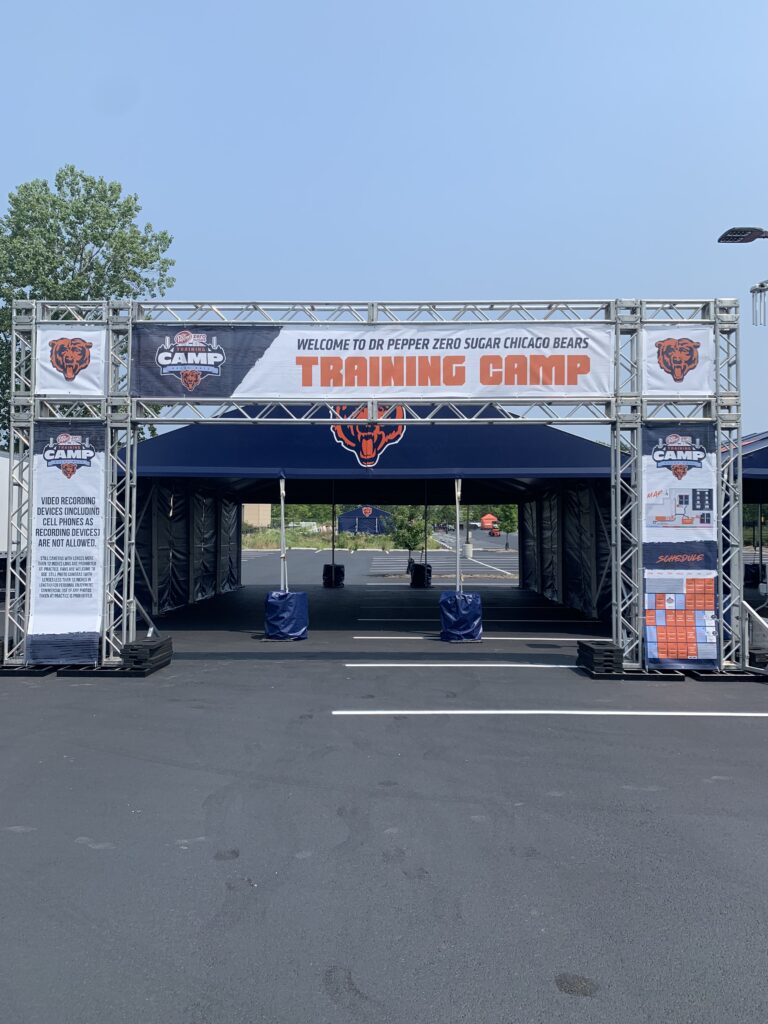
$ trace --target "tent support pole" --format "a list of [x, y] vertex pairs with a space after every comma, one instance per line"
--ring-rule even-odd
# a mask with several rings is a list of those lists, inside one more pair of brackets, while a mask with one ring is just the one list
[[427, 497], [427, 482], [425, 479], [424, 488], [424, 553], [423, 560], [426, 565], [428, 560], [427, 556], [428, 544], [428, 523], [427, 514], [428, 510]]
[[279, 483], [280, 489], [280, 541], [281, 547], [280, 560], [280, 589], [284, 592], [288, 590], [286, 547], [285, 506], [285, 479], [281, 478]]
[[758, 513], [759, 545], [759, 583], [762, 582], [763, 548], [763, 531], [762, 508], [762, 501], [758, 505]]
[[335, 582], [335, 556], [336, 534], [336, 513], [335, 490], [335, 480], [332, 483], [332, 568], [333, 575], [332, 578]]
[[462, 588], [461, 573], [461, 551], [460, 547], [461, 511], [461, 491], [462, 481], [459, 479], [455, 479], [455, 546], [456, 558], [455, 571], [456, 577], [455, 588], [457, 593], [460, 593]]

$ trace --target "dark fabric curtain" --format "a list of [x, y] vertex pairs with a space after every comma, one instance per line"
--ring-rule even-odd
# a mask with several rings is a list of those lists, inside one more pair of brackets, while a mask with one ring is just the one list
[[539, 592], [538, 526], [537, 501], [525, 501], [519, 507], [519, 534], [520, 578], [522, 588]]
[[560, 582], [560, 532], [559, 495], [555, 492], [547, 491], [542, 496], [540, 502], [540, 547], [541, 569], [541, 593], [550, 600], [561, 601]]
[[590, 487], [570, 488], [563, 492], [563, 600], [566, 606], [577, 609], [590, 616], [596, 615], [595, 591], [595, 511], [593, 498]]
[[217, 520], [217, 502], [214, 496], [196, 491], [191, 497], [193, 516], [192, 556], [193, 576], [193, 593], [195, 601], [206, 599], [215, 595], [217, 579], [217, 543], [218, 539]]
[[189, 503], [187, 492], [175, 484], [169, 487], [157, 486], [156, 505], [157, 513], [156, 536], [157, 580], [158, 587], [157, 604], [161, 613], [186, 605], [190, 598], [190, 567], [189, 546], [190, 542], [189, 519]]
[[241, 584], [241, 519], [242, 505], [225, 498], [219, 500], [219, 548], [218, 571], [218, 592], [227, 592], [237, 589]]

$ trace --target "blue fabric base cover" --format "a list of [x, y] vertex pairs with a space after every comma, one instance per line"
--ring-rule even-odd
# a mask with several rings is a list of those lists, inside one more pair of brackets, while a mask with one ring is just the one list
[[307, 638], [308, 624], [308, 597], [307, 592], [274, 591], [267, 594], [265, 602], [265, 637], [270, 640], [302, 640]]
[[449, 642], [465, 642], [478, 641], [482, 639], [482, 612], [481, 595], [477, 593], [458, 593], [454, 591], [445, 591], [441, 593], [439, 602], [441, 623], [441, 630], [440, 639]]

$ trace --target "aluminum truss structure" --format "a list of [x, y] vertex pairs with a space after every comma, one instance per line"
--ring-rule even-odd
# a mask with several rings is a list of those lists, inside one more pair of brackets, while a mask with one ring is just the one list
[[[11, 437], [12, 463], [4, 653], [7, 663], [23, 664], [29, 597], [28, 561], [32, 510], [31, 469], [35, 422], [74, 418], [99, 420], [107, 426], [107, 558], [102, 655], [105, 664], [118, 662], [123, 643], [135, 638], [137, 606], [134, 595], [136, 516], [136, 456], [139, 433], [146, 424], [226, 423], [247, 425], [343, 422], [331, 402], [286, 400], [277, 395], [249, 401], [184, 398], [154, 402], [130, 397], [130, 351], [132, 326], [139, 322], [173, 326], [182, 324], [319, 325], [394, 325], [430, 327], [436, 324], [513, 326], [558, 324], [612, 326], [615, 335], [614, 392], [610, 398], [514, 399], [484, 402], [477, 399], [413, 402], [383, 403], [351, 402], [370, 422], [385, 421], [410, 425], [492, 423], [514, 426], [522, 423], [604, 425], [611, 428], [613, 638], [623, 649], [626, 669], [639, 668], [642, 662], [643, 587], [641, 539], [642, 425], [672, 423], [715, 424], [719, 443], [719, 598], [723, 666], [743, 668], [747, 657], [742, 607], [740, 463], [740, 392], [738, 350], [738, 305], [735, 299], [685, 300], [476, 301], [472, 302], [15, 302], [13, 322]], [[87, 324], [106, 327], [109, 341], [109, 394], [100, 400], [34, 398], [34, 349], [37, 324], [53, 321], [64, 327]], [[716, 394], [709, 398], [652, 398], [641, 394], [641, 328], [664, 325], [671, 327], [708, 326], [716, 337]]]

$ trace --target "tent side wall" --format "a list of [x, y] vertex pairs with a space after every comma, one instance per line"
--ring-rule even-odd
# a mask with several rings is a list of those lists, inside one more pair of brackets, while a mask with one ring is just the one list
[[547, 488], [533, 493], [520, 506], [519, 545], [521, 586], [591, 617], [605, 619], [610, 616], [611, 602], [610, 487], [601, 482], [583, 485], [573, 484], [555, 490]]
[[168, 484], [149, 483], [141, 485], [137, 503], [138, 513], [136, 544], [136, 597], [150, 614], [157, 615], [236, 589], [241, 585], [241, 504], [183, 481], [172, 481]]

